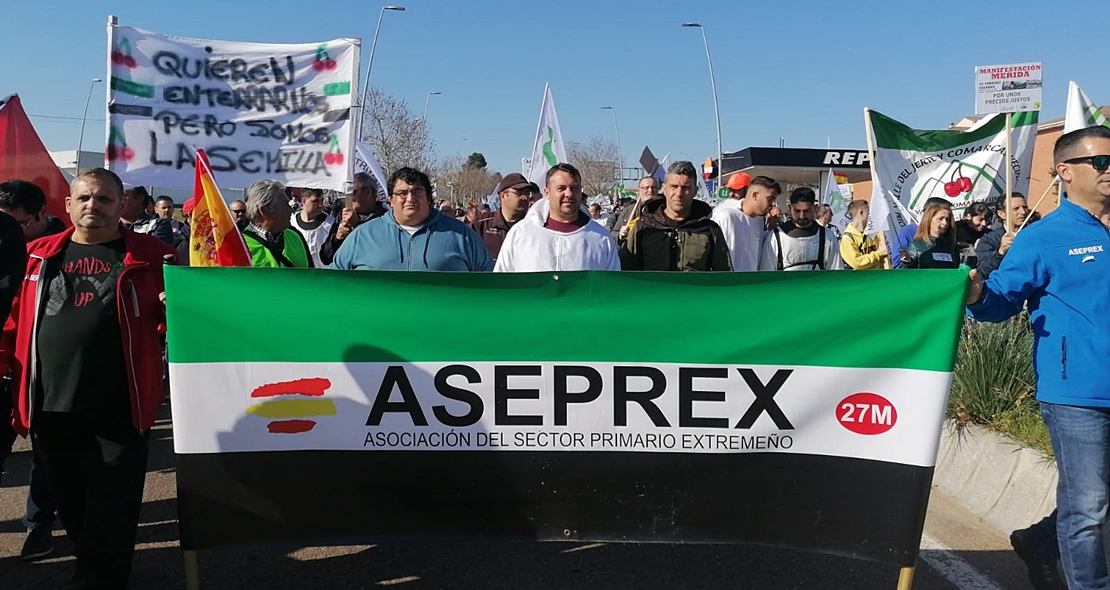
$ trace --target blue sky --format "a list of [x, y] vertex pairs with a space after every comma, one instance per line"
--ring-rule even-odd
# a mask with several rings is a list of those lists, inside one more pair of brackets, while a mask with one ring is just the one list
[[[1097, 104], [1110, 103], [1110, 83], [1105, 68], [1103, 19], [1077, 17], [1101, 13], [1106, 6], [1096, 1], [1073, 2], [1054, 16], [1045, 3], [1017, 0], [1005, 3], [938, 0], [931, 2], [782, 0], [778, 2], [711, 0], [692, 2], [574, 0], [397, 0], [407, 11], [386, 13], [373, 66], [372, 85], [406, 100], [419, 117], [428, 92], [435, 91], [427, 120], [440, 157], [482, 151], [494, 171], [515, 172], [531, 150], [545, 81], [552, 86], [565, 141], [582, 141], [615, 133], [607, 104], [616, 109], [626, 165], [635, 162], [646, 143], [656, 153], [700, 162], [716, 153], [716, 130], [703, 42], [697, 30], [680, 27], [685, 20], [704, 24], [716, 70], [725, 151], [762, 146], [816, 147], [865, 148], [862, 109], [867, 105], [917, 128], [941, 128], [973, 112], [973, 66], [1044, 61], [1044, 120], [1062, 116], [1068, 80], [1075, 80]], [[121, 24], [179, 36], [258, 42], [312, 42], [341, 37], [363, 38], [363, 74], [381, 3], [351, 0], [238, 2], [198, 0], [181, 3], [87, 0], [16, 2], [6, 8], [8, 26], [0, 40], [0, 95], [18, 92], [29, 114], [70, 119], [31, 118], [49, 150], [75, 149], [90, 78], [106, 78], [106, 15], [117, 14]], [[93, 94], [84, 149], [103, 149], [104, 88], [101, 84]]]

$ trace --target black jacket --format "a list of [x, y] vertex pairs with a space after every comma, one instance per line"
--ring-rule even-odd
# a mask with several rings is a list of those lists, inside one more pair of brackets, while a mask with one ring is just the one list
[[988, 232], [980, 238], [975, 249], [977, 260], [976, 268], [980, 276], [985, 280], [995, 270], [999, 267], [1004, 256], [998, 252], [1001, 245], [1001, 241], [1005, 234], [1005, 227], [1003, 226]]
[[732, 267], [728, 248], [719, 226], [710, 219], [713, 210], [706, 202], [694, 200], [690, 216], [684, 221], [674, 221], [664, 214], [666, 199], [655, 199], [645, 204], [641, 215], [620, 249], [622, 270], [669, 271], [731, 271]]

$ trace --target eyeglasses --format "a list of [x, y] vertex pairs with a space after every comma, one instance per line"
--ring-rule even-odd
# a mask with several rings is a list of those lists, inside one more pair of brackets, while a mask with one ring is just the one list
[[393, 197], [402, 198], [410, 197], [417, 198], [421, 198], [425, 197], [427, 193], [424, 189], [420, 188], [415, 188], [415, 189], [399, 191], [394, 191], [392, 194]]
[[1095, 155], [1068, 159], [1063, 162], [1067, 164], [1090, 163], [1093, 169], [1100, 172], [1107, 170], [1110, 166], [1110, 155]]
[[237, 210], [234, 209], [230, 210], [232, 214], [239, 215], [245, 214], [245, 209], [241, 209]]

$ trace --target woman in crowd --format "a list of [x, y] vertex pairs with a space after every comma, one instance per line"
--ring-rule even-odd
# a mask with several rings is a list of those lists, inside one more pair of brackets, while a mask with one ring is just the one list
[[992, 213], [990, 209], [986, 204], [980, 202], [969, 205], [964, 211], [963, 218], [956, 223], [956, 237], [957, 243], [974, 248], [975, 243], [987, 232]]
[[924, 212], [913, 241], [899, 254], [905, 268], [958, 268], [960, 264], [959, 252], [957, 248], [955, 224], [953, 224], [952, 213], [949, 208], [938, 205], [934, 205], [927, 208]]

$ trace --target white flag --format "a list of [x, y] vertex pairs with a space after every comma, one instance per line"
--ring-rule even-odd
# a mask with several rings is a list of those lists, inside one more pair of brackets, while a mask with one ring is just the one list
[[567, 162], [565, 147], [560, 130], [552, 94], [549, 86], [545, 85], [545, 90], [536, 137], [532, 153], [530, 169], [526, 176], [530, 182], [534, 182], [541, 187], [546, 186], [546, 172], [554, 165]]
[[378, 196], [378, 200], [385, 203], [389, 201], [388, 195], [386, 190], [387, 184], [381, 165], [372, 153], [370, 149], [365, 143], [359, 141], [356, 143], [355, 156], [353, 163], [353, 173], [366, 173], [371, 175], [377, 185], [374, 188]]
[[822, 199], [822, 203], [829, 205], [832, 211], [832, 216], [830, 224], [838, 228], [842, 236], [845, 231], [850, 222], [847, 212], [850, 201], [845, 195], [845, 193], [836, 181], [836, 176], [830, 167], [828, 174], [828, 178]]
[[660, 187], [661, 187], [664, 182], [667, 168], [671, 165], [671, 156], [669, 152], [666, 156], [658, 161], [657, 167], [653, 175]]
[[1068, 133], [1076, 130], [1098, 125], [1110, 127], [1110, 123], [1100, 110], [1079, 87], [1075, 82], [1071, 81], [1069, 85], [1065, 116], [1064, 133]]
[[[875, 143], [874, 161], [876, 172], [873, 182], [882, 192], [898, 200], [909, 210], [919, 214], [930, 197], [940, 197], [951, 203], [953, 213], [958, 215], [973, 202], [994, 202], [1005, 193], [1005, 164], [1003, 156], [1006, 142], [1005, 115], [997, 114], [986, 117], [967, 131], [950, 130], [917, 130], [874, 111], [868, 111]], [[1013, 174], [1015, 192], [1026, 193], [1028, 189], [1038, 115], [1038, 111], [1024, 111], [1012, 115], [1012, 154], [1010, 164]]]
[[[881, 232], [886, 233], [891, 229], [890, 217], [891, 209], [889, 202], [889, 196], [882, 194], [877, 194], [873, 193], [871, 202], [870, 202], [868, 223], [865, 229], [865, 234], [869, 236], [874, 236]], [[895, 243], [888, 239], [887, 244]]]

